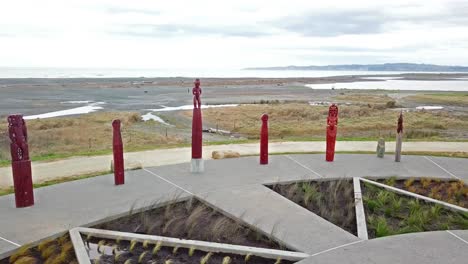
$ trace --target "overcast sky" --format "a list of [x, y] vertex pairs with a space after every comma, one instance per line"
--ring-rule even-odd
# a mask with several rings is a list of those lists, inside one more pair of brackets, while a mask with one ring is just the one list
[[259, 66], [312, 65], [399, 62], [431, 63], [449, 65], [468, 65], [468, 1], [412, 0], [325, 1], [311, 0], [264, 1], [248, 0], [187, 1], [169, 0], [158, 1], [116, 0], [42, 1], [3, 0], [0, 5], [0, 66], [22, 67], [104, 67], [127, 68], [221, 68], [226, 69]]

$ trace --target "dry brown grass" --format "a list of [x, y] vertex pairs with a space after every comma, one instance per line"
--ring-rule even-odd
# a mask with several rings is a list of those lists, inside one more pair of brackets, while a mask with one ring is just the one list
[[378, 94], [356, 93], [350, 93], [346, 94], [341, 94], [333, 98], [339, 101], [366, 104], [380, 104], [384, 105], [388, 102], [394, 102], [394, 99], [390, 97], [387, 95]]
[[[269, 117], [269, 132], [271, 138], [324, 138], [328, 108], [324, 106], [311, 106], [307, 104], [276, 104], [274, 105], [244, 105], [233, 108], [213, 108], [204, 110], [204, 120], [212, 124], [218, 124], [219, 128], [242, 134], [252, 139], [258, 138], [261, 124], [260, 117], [262, 113], [267, 113]], [[340, 106], [338, 138], [377, 138], [382, 136], [392, 139], [394, 136], [399, 113], [390, 109], [378, 109], [366, 106]], [[468, 120], [452, 115], [448, 112], [413, 112], [405, 113], [405, 138], [418, 139], [463, 139], [453, 137], [451, 132], [463, 131], [468, 129]], [[191, 116], [190, 112], [184, 114]]]
[[[85, 153], [99, 153], [110, 152], [112, 149], [112, 120], [119, 119], [122, 121], [122, 135], [125, 150], [155, 148], [161, 145], [181, 144], [184, 140], [173, 136], [166, 136], [149, 129], [142, 129], [143, 124], [139, 113], [127, 112], [100, 112], [76, 117], [61, 117], [48, 119], [26, 120], [28, 130], [30, 153], [32, 157], [46, 156], [77, 155]], [[0, 123], [2, 129], [0, 139], [0, 160], [6, 160], [10, 159], [9, 146], [9, 141], [6, 123]]]
[[412, 101], [424, 103], [429, 104], [436, 104], [451, 105], [464, 106], [468, 106], [468, 93], [461, 92], [455, 93], [456, 92], [452, 93], [439, 93], [423, 94], [419, 94], [412, 96], [406, 97], [405, 99]]

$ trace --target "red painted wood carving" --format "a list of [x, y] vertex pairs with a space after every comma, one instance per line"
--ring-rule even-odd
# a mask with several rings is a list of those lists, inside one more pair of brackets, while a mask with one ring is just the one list
[[263, 114], [261, 118], [262, 122], [261, 132], [260, 145], [260, 164], [268, 164], [268, 116], [267, 114]]
[[329, 107], [329, 111], [327, 119], [327, 125], [326, 146], [326, 161], [331, 162], [334, 160], [335, 148], [337, 131], [338, 121], [338, 107], [334, 104], [333, 104]]
[[31, 164], [29, 157], [29, 152], [27, 138], [28, 138], [26, 125], [22, 115], [9, 115], [8, 120], [9, 126], [8, 126], [10, 141], [11, 141], [10, 146], [12, 162], [12, 168], [14, 184], [16, 207], [25, 207], [34, 205], [34, 199], [32, 179]]

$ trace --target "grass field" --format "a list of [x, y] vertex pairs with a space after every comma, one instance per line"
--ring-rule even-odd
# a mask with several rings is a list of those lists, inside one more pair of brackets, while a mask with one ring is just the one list
[[[140, 114], [128, 112], [101, 112], [75, 117], [64, 117], [35, 120], [27, 120], [29, 148], [30, 155], [33, 161], [60, 159], [72, 156], [95, 155], [99, 155], [111, 153], [112, 149], [112, 120], [119, 118], [122, 122], [122, 136], [124, 143], [125, 151], [130, 151], [150, 149], [154, 149], [163, 146], [179, 146], [185, 142], [183, 138], [175, 135], [165, 135], [154, 130], [155, 122], [142, 122]], [[10, 157], [8, 132], [6, 123], [0, 123], [0, 125], [3, 129], [0, 139], [0, 166], [9, 164]]]
[[419, 94], [412, 96], [408, 97], [407, 99], [412, 101], [428, 103], [433, 104], [454, 105], [457, 106], [468, 106], [468, 93], [463, 93], [459, 92], [461, 93], [437, 93]]
[[[234, 108], [229, 108], [208, 109], [204, 111], [204, 120], [212, 124], [217, 124], [219, 128], [244, 135], [251, 140], [259, 137], [259, 131], [261, 124], [260, 117], [261, 113], [269, 113], [269, 131], [271, 139], [296, 140], [304, 140], [324, 139], [326, 120], [328, 112], [328, 106], [311, 106], [307, 104], [293, 103], [295, 104], [276, 104], [244, 105]], [[347, 139], [374, 140], [381, 137], [394, 141], [397, 120], [399, 112], [391, 109], [364, 105], [366, 106], [341, 106], [339, 112], [338, 140]], [[404, 113], [405, 127], [405, 138], [412, 140], [468, 140], [468, 135], [463, 131], [468, 131], [468, 118], [457, 116], [445, 111], [427, 112], [417, 111]], [[190, 111], [184, 114], [191, 115]]]
[[[112, 152], [112, 120], [118, 118], [122, 120], [122, 134], [125, 152], [164, 148], [190, 146], [191, 110], [161, 114], [165, 121], [175, 125], [169, 128], [153, 121], [142, 123], [140, 113], [130, 112], [100, 112], [74, 117], [62, 117], [27, 121], [31, 160], [36, 161], [62, 159], [74, 156], [85, 156], [109, 154]], [[231, 131], [241, 139], [232, 138], [228, 136], [204, 137], [204, 144], [245, 143], [259, 138], [260, 118], [261, 113], [269, 113], [269, 131], [271, 141], [319, 141], [324, 140], [326, 120], [328, 110], [327, 106], [311, 106], [305, 102], [283, 103], [275, 101], [234, 107], [205, 109], [203, 113], [204, 126]], [[377, 140], [380, 136], [390, 140], [395, 140], [395, 128], [399, 112], [394, 110], [389, 96], [341, 94], [343, 100], [356, 100], [365, 103], [357, 105], [340, 106], [338, 136], [337, 140], [362, 141]], [[468, 115], [456, 115], [448, 111], [412, 111], [404, 114], [405, 122], [405, 140], [410, 141], [468, 141]], [[7, 130], [7, 124], [3, 121], [0, 125], [2, 129], [0, 136], [0, 166], [10, 165], [9, 140]]]

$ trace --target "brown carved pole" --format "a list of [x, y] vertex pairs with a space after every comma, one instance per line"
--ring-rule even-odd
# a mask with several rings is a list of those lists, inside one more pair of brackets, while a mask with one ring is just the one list
[[32, 179], [31, 162], [29, 158], [29, 153], [27, 139], [27, 128], [22, 115], [11, 115], [7, 118], [9, 125], [8, 127], [9, 131], [11, 156], [12, 160], [12, 168], [15, 193], [15, 199], [16, 207], [26, 207], [34, 205], [34, 199]]
[[396, 140], [395, 160], [395, 162], [400, 162], [401, 160], [402, 143], [403, 135], [403, 116], [401, 111], [399, 118], [398, 119], [397, 133]]
[[112, 124], [113, 128], [113, 147], [114, 169], [114, 175], [115, 185], [119, 185], [124, 184], [125, 179], [124, 178], [124, 163], [123, 150], [123, 146], [120, 127], [121, 125], [121, 121], [119, 120], [114, 120]]
[[330, 162], [334, 161], [335, 148], [337, 132], [338, 118], [338, 107], [334, 104], [332, 104], [329, 108], [329, 113], [327, 119], [326, 143], [326, 161]]

